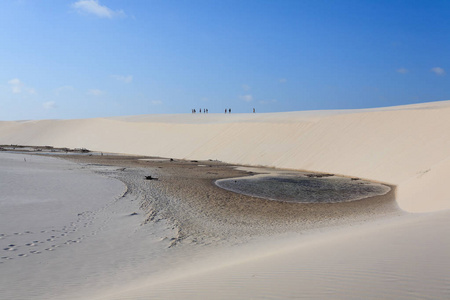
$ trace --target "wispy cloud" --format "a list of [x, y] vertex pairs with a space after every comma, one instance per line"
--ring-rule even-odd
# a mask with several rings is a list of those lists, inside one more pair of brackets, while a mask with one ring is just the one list
[[262, 100], [258, 102], [262, 105], [270, 104], [271, 103], [275, 103], [278, 101], [275, 99], [271, 99], [273, 100]]
[[45, 109], [50, 110], [48, 109], [53, 109], [57, 107], [56, 103], [53, 101], [46, 101], [48, 102], [44, 102], [42, 105]]
[[21, 93], [22, 89], [22, 83], [19, 79], [15, 78], [8, 81], [8, 83], [10, 86], [12, 90], [12, 92], [16, 94]]
[[131, 75], [124, 76], [120, 75], [112, 75], [111, 77], [119, 81], [126, 83], [131, 83], [133, 79], [133, 76]]
[[161, 105], [163, 102], [159, 100], [152, 100], [151, 103], [153, 105]]
[[444, 69], [439, 67], [435, 67], [433, 68], [429, 71], [433, 72], [437, 75], [442, 76], [446, 74], [444, 73], [446, 73]]
[[57, 96], [61, 95], [63, 93], [72, 91], [75, 89], [71, 86], [63, 86], [59, 87], [54, 90], [54, 94]]
[[405, 74], [409, 72], [409, 70], [405, 68], [402, 67], [400, 68], [395, 71], [401, 74]]
[[279, 83], [286, 83], [287, 81], [287, 79], [285, 78], [281, 78], [277, 81], [279, 81]]
[[28, 87], [22, 82], [17, 78], [15, 78], [8, 81], [9, 86], [11, 87], [12, 93], [17, 94], [21, 94], [19, 93], [25, 92], [31, 95], [36, 94], [36, 92], [34, 88]]
[[103, 18], [112, 18], [120, 16], [125, 16], [125, 13], [121, 10], [115, 10], [115, 11], [111, 9], [106, 6], [99, 4], [98, 0], [80, 0], [72, 4], [72, 7], [78, 11], [80, 13], [85, 13], [92, 14], [98, 17]]
[[245, 95], [243, 95], [239, 96], [240, 99], [247, 102], [251, 102], [253, 100], [253, 96], [249, 94]]
[[243, 83], [242, 88], [244, 91], [248, 91], [252, 89], [251, 88], [249, 85], [245, 84], [244, 85]]
[[104, 94], [106, 94], [104, 93], [106, 92], [99, 89], [91, 89], [87, 91], [88, 95], [96, 96], [100, 96]]

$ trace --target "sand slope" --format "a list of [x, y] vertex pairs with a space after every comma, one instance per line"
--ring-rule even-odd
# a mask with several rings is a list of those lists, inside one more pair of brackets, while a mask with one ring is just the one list
[[[35, 234], [42, 251], [34, 251], [27, 257], [15, 255], [14, 260], [2, 262], [0, 298], [35, 299], [61, 298], [59, 286], [64, 286], [68, 299], [250, 299], [304, 298], [309, 299], [448, 299], [450, 295], [450, 244], [448, 223], [450, 219], [450, 201], [446, 186], [450, 173], [450, 101], [364, 110], [275, 113], [271, 114], [148, 115], [97, 119], [0, 122], [0, 144], [49, 145], [57, 147], [86, 148], [98, 151], [193, 159], [215, 159], [231, 163], [273, 166], [282, 168], [311, 170], [365, 178], [397, 185], [397, 202], [402, 209], [411, 212], [434, 212], [421, 214], [403, 214], [391, 219], [368, 220], [364, 223], [299, 234], [289, 233], [263, 238], [258, 241], [234, 247], [204, 248], [206, 255], [193, 246], [167, 249], [170, 238], [175, 232], [160, 222], [150, 222], [145, 226], [129, 213], [138, 209], [136, 201], [131, 201], [137, 194], [98, 211], [87, 229], [79, 227], [70, 240], [60, 243], [45, 230], [34, 233], [16, 226], [37, 226], [29, 216], [30, 210], [24, 206], [20, 215], [26, 220], [1, 218], [4, 233], [0, 236], [7, 249], [2, 252], [9, 257], [31, 246], [31, 234]], [[77, 175], [85, 172], [81, 166], [51, 163], [40, 158], [24, 161], [24, 157], [3, 153], [2, 194], [15, 203], [36, 194], [33, 190], [17, 188], [7, 193], [14, 182], [23, 186], [22, 177], [15, 173], [31, 175], [48, 168], [55, 184], [39, 183], [35, 188], [45, 201], [53, 192], [57, 200], [64, 195], [63, 188], [75, 179], [89, 181], [78, 186], [112, 180]], [[72, 215], [85, 223], [84, 216], [76, 213], [84, 209], [65, 206]], [[115, 167], [94, 166], [90, 167], [109, 175]], [[68, 220], [62, 213], [58, 226], [66, 230]], [[131, 178], [142, 178], [146, 172], [130, 173]], [[76, 188], [74, 192], [89, 192]], [[69, 183], [60, 183], [66, 177]], [[41, 259], [32, 261], [35, 255]]]
[[297, 112], [262, 114], [218, 114], [150, 115], [101, 119], [65, 120], [48, 120], [17, 122], [0, 122], [0, 144], [18, 144], [49, 145], [63, 147], [86, 148], [100, 151], [194, 159], [215, 159], [231, 163], [272, 166], [283, 168], [313, 170], [366, 178], [398, 185], [397, 201], [402, 209], [413, 212], [433, 211], [450, 208], [450, 202], [445, 191], [445, 184], [450, 173], [450, 101], [437, 102], [378, 109], [335, 111]]
[[[245, 260], [219, 268], [166, 281], [161, 283], [152, 278], [145, 282], [138, 283], [128, 290], [119, 293], [107, 294], [97, 300], [186, 299], [450, 299], [450, 276], [448, 270], [448, 254], [450, 250], [450, 240], [442, 237], [449, 236], [450, 230], [447, 225], [450, 216], [448, 212], [441, 212], [431, 215], [414, 215], [381, 223], [372, 223], [345, 230], [334, 230], [305, 237], [292, 237], [282, 240], [267, 242], [252, 250], [252, 255]], [[261, 256], [262, 248], [266, 248], [265, 254]]]

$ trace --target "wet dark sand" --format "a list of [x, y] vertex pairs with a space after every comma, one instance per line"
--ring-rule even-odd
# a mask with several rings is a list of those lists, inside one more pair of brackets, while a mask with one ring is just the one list
[[225, 179], [216, 181], [216, 185], [222, 188], [235, 192], [247, 195], [271, 200], [298, 203], [334, 203], [355, 201], [370, 197], [385, 195], [390, 189], [388, 186], [356, 178], [349, 178], [330, 174], [324, 175], [299, 172], [296, 174], [291, 172], [291, 174], [275, 174], [252, 176], [233, 179]]
[[[170, 220], [179, 233], [174, 245], [180, 242], [209, 243], [223, 240], [239, 242], [253, 236], [258, 236], [289, 232], [304, 232], [308, 230], [334, 226], [353, 224], [370, 220], [402, 214], [394, 200], [395, 186], [389, 186], [391, 190], [384, 195], [371, 197], [357, 201], [338, 203], [295, 203], [274, 201], [232, 192], [216, 186], [215, 181], [219, 179], [241, 177], [253, 174], [242, 170], [237, 170], [235, 166], [216, 161], [156, 160], [150, 157], [95, 155], [57, 155], [75, 162], [85, 164], [117, 166], [117, 171], [105, 175], [120, 179], [128, 186], [128, 192], [140, 195], [142, 211], [147, 214], [147, 222], [156, 222], [161, 219]], [[145, 176], [152, 176], [152, 180], [146, 180]]]

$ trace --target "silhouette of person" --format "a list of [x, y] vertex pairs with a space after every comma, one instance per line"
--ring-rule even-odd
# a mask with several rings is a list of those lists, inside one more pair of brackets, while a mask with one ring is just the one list
[[231, 112], [231, 108], [230, 107], [228, 111], [229, 111], [230, 114]]

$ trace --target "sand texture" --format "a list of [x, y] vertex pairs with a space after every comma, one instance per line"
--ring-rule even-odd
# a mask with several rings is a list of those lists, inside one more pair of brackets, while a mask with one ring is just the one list
[[[258, 114], [153, 115], [76, 120], [55, 120], [0, 122], [0, 143], [6, 151], [0, 151], [0, 185], [2, 196], [0, 203], [0, 299], [378, 299], [450, 299], [450, 201], [446, 186], [450, 173], [450, 101], [412, 105], [379, 109]], [[236, 193], [217, 187], [215, 180], [276, 172], [295, 173], [294, 169], [305, 173], [335, 174], [389, 188], [387, 193], [355, 201], [336, 203], [303, 203], [281, 202]], [[34, 145], [88, 149], [97, 153], [71, 152], [53, 153], [50, 147], [32, 155], [27, 153], [35, 148], [12, 149], [11, 145]]]

